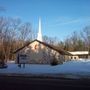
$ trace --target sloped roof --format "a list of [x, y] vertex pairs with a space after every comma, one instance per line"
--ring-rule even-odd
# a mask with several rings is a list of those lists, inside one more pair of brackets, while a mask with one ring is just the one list
[[72, 55], [72, 54], [64, 50], [60, 49], [59, 49], [56, 47], [51, 45], [44, 42], [39, 41], [39, 40], [36, 39], [30, 42], [25, 44], [25, 45], [18, 49], [13, 52], [14, 53], [16, 53], [24, 48], [30, 44], [36, 41], [46, 46], [47, 47], [48, 47], [58, 52], [63, 55]]
[[89, 51], [75, 51], [71, 52], [68, 53], [71, 53], [73, 55], [89, 55]]

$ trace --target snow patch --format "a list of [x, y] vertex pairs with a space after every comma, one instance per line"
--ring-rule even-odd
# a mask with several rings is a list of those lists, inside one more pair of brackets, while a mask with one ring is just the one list
[[49, 75], [53, 76], [54, 75], [58, 76], [62, 74], [67, 75], [71, 77], [72, 76], [73, 77], [77, 76], [75, 77], [79, 76], [88, 77], [86, 76], [90, 77], [90, 60], [77, 60], [73, 61], [64, 62], [64, 64], [60, 65], [53, 66], [49, 65], [37, 64], [26, 64], [24, 69], [23, 67], [21, 68], [20, 69], [16, 63], [15, 65], [13, 61], [13, 63], [9, 62], [11, 63], [8, 63], [8, 67], [4, 69], [0, 69], [0, 74], [26, 74], [30, 75], [28, 74], [37, 75]]

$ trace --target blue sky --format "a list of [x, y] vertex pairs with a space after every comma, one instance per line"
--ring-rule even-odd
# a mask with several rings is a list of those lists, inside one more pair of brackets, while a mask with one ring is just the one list
[[0, 13], [1, 17], [2, 15], [11, 17], [16, 18], [18, 18], [16, 17], [23, 19], [21, 20], [26, 22], [26, 21], [31, 23], [34, 31], [36, 31], [38, 28], [38, 20], [40, 16], [42, 20], [42, 31], [43, 35], [46, 35], [50, 37], [56, 37], [61, 40], [65, 39], [67, 36], [72, 35], [70, 34], [74, 31], [78, 31], [78, 32], [84, 28], [85, 26], [90, 25], [90, 0], [0, 0], [0, 6], [2, 6], [6, 8], [6, 12], [4, 12]]

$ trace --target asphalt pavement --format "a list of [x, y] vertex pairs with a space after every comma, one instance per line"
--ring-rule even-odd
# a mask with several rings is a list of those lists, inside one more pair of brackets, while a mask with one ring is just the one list
[[34, 78], [30, 77], [14, 76], [15, 77], [11, 76], [0, 76], [0, 90], [74, 90], [72, 89], [77, 90], [90, 90], [90, 79], [74, 79], [60, 78], [49, 78], [51, 77], [47, 78], [33, 77]]

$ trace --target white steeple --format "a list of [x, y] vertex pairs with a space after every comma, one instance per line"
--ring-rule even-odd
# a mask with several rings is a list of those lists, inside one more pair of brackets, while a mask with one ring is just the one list
[[41, 18], [39, 18], [39, 24], [38, 31], [37, 40], [42, 41], [43, 41], [42, 37], [41, 26]]

